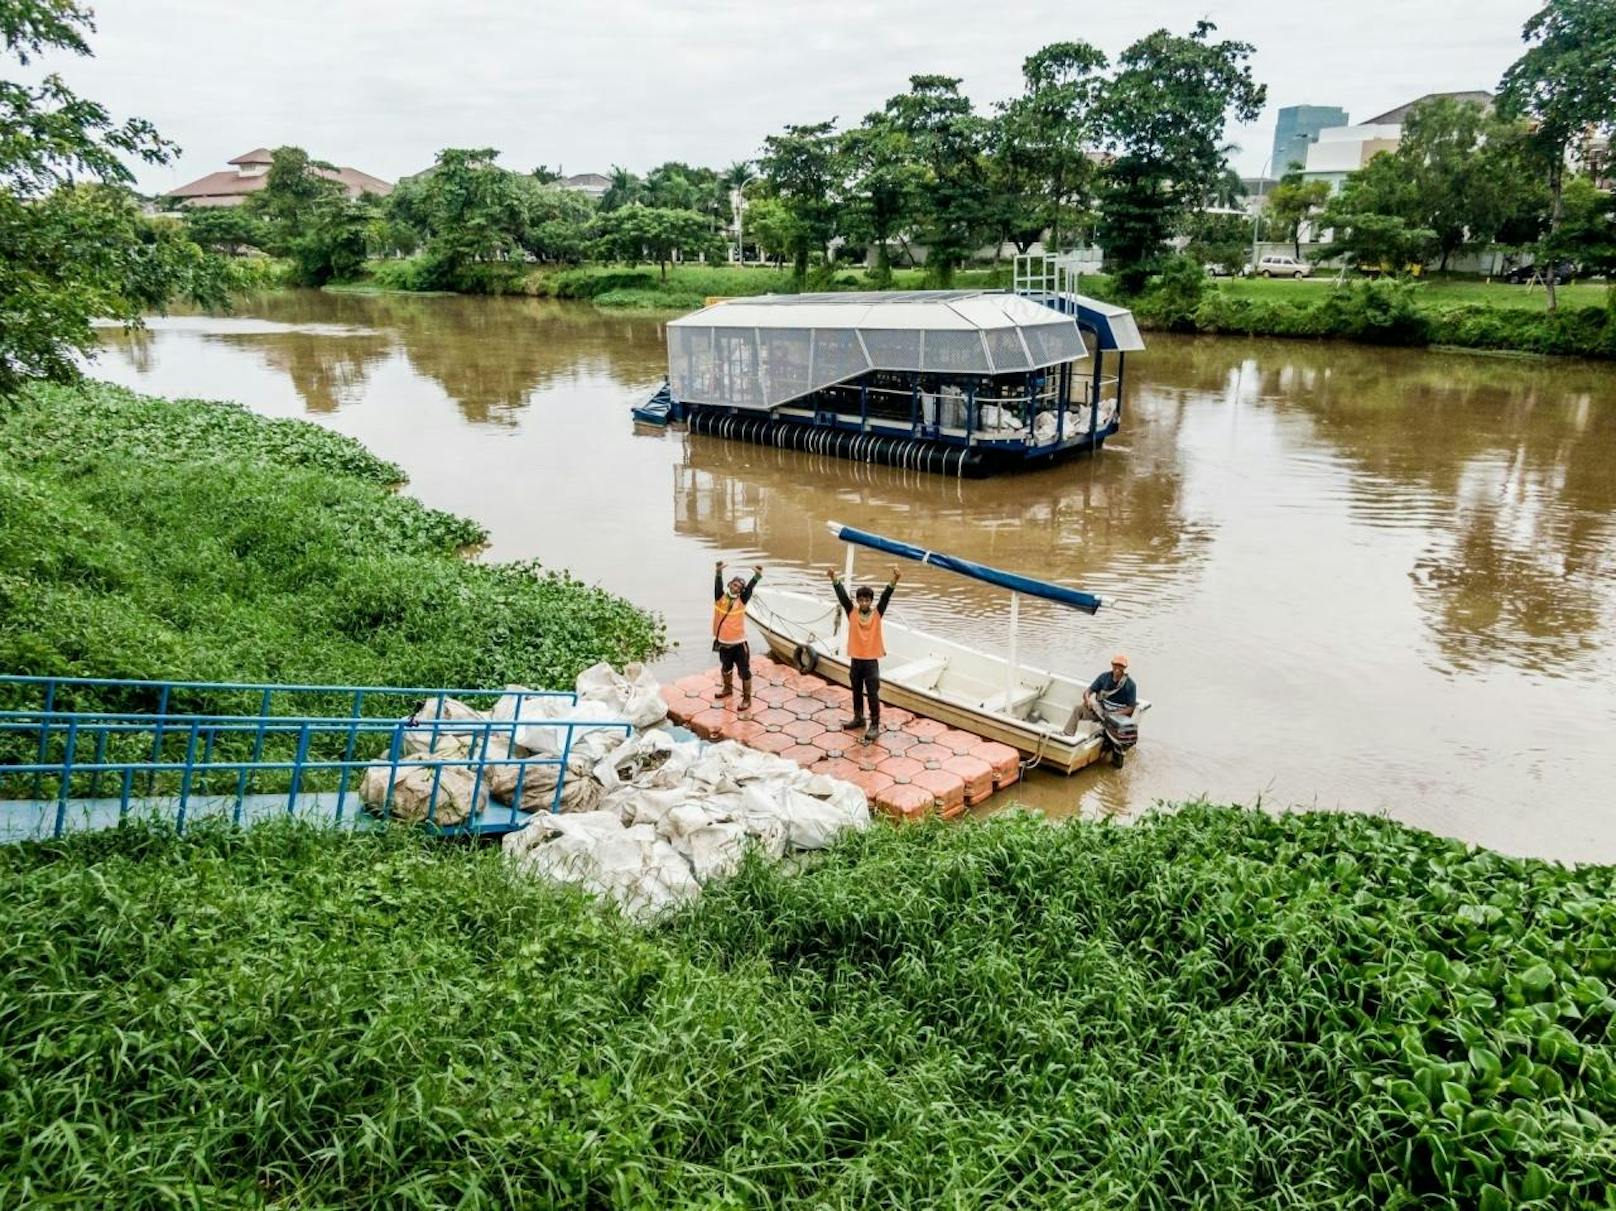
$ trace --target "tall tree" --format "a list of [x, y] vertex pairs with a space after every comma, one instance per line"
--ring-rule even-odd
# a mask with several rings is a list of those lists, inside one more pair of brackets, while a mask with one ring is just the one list
[[644, 184], [638, 176], [630, 171], [617, 165], [613, 165], [609, 177], [609, 185], [599, 201], [600, 210], [608, 212], [644, 200]]
[[1328, 254], [1346, 258], [1349, 263], [1367, 269], [1401, 274], [1408, 265], [1425, 261], [1436, 248], [1436, 232], [1421, 224], [1420, 183], [1393, 154], [1383, 152], [1373, 157], [1368, 165], [1349, 176], [1341, 191], [1329, 199], [1317, 222], [1335, 234]]
[[329, 175], [336, 172], [334, 165], [312, 159], [304, 149], [292, 145], [274, 148], [263, 188], [248, 196], [245, 204], [249, 212], [263, 219], [271, 232], [271, 238], [283, 245], [294, 239], [317, 205], [341, 195], [343, 188]]
[[[1616, 128], [1616, 5], [1609, 0], [1550, 0], [1523, 25], [1522, 38], [1530, 48], [1506, 70], [1499, 87], [1498, 108], [1504, 115], [1528, 118], [1547, 165], [1550, 206], [1547, 240], [1555, 243], [1564, 217], [1564, 176], [1567, 151], [1595, 131], [1609, 133]], [[1558, 305], [1552, 273], [1547, 286], [1547, 307], [1552, 312]]]
[[[138, 326], [141, 315], [182, 294], [210, 303], [223, 303], [229, 274], [223, 261], [201, 251], [175, 219], [146, 219], [129, 187], [134, 178], [125, 157], [155, 165], [170, 163], [177, 150], [143, 119], [114, 120], [102, 105], [77, 95], [53, 72], [35, 86], [0, 79], [0, 400], [13, 395], [30, 379], [73, 382], [82, 376], [82, 359], [95, 356], [98, 343], [92, 320], [105, 317]], [[93, 21], [88, 7], [73, 0], [3, 0], [0, 4], [0, 46], [6, 56], [25, 66], [51, 51], [88, 57]]]
[[771, 192], [790, 213], [793, 221], [791, 234], [794, 275], [799, 286], [806, 280], [811, 251], [825, 249], [836, 232], [836, 195], [842, 174], [834, 119], [814, 124], [788, 126], [783, 134], [767, 137], [758, 167]]
[[1239, 121], [1255, 121], [1266, 96], [1265, 88], [1254, 81], [1248, 64], [1254, 47], [1244, 42], [1211, 41], [1214, 24], [1201, 20], [1188, 36], [1175, 36], [1162, 28], [1126, 49], [1102, 97], [1104, 134], [1116, 157], [1106, 169], [1102, 193], [1101, 241], [1118, 270], [1124, 291], [1137, 292], [1161, 258], [1164, 242], [1180, 218], [1208, 193], [1224, 164], [1224, 130], [1230, 115]]
[[1048, 221], [1049, 210], [1045, 196], [1046, 181], [1021, 115], [1002, 105], [987, 122], [986, 147], [984, 162], [986, 181], [985, 220], [995, 240], [995, 257], [1007, 241], [1023, 254], [1040, 238]]
[[504, 264], [521, 253], [528, 222], [528, 204], [531, 191], [543, 188], [532, 177], [504, 170], [495, 163], [498, 152], [491, 148], [451, 148], [440, 152], [432, 169], [420, 175], [401, 200], [397, 190], [389, 199], [392, 216], [408, 213], [424, 230], [425, 281], [433, 287], [448, 289], [497, 289], [508, 272]]
[[891, 283], [890, 244], [912, 218], [924, 170], [915, 159], [909, 139], [884, 112], [868, 114], [861, 125], [843, 134], [840, 151], [847, 176], [844, 227], [849, 238], [866, 241], [875, 248], [876, 260], [872, 276], [877, 287], [884, 288]]
[[988, 183], [983, 159], [988, 124], [974, 112], [969, 99], [959, 92], [959, 78], [936, 75], [912, 75], [909, 91], [891, 98], [884, 108], [894, 127], [906, 136], [926, 174], [915, 205], [918, 238], [926, 245], [928, 274], [941, 285], [950, 284], [954, 272], [988, 232]]
[[1040, 203], [1042, 224], [1050, 229], [1050, 247], [1060, 249], [1064, 237], [1076, 224], [1077, 216], [1090, 210], [1097, 168], [1090, 152], [1100, 139], [1098, 102], [1104, 82], [1105, 55], [1083, 42], [1057, 42], [1044, 47], [1022, 62], [1023, 89], [1020, 95], [1000, 105], [994, 151], [995, 175], [1004, 183], [1017, 170], [1026, 170], [1027, 186]]
[[1414, 183], [1416, 213], [1408, 217], [1435, 232], [1440, 268], [1445, 269], [1452, 254], [1468, 246], [1489, 244], [1526, 199], [1534, 195], [1534, 165], [1522, 156], [1524, 127], [1489, 115], [1482, 106], [1438, 96], [1421, 102], [1409, 112], [1395, 156]]
[[660, 266], [661, 276], [665, 281], [669, 263], [676, 252], [714, 253], [718, 244], [708, 215], [689, 209], [651, 207], [635, 204], [617, 209], [601, 217], [601, 230], [604, 246], [625, 261], [636, 261], [647, 255]]
[[1264, 203], [1268, 219], [1292, 240], [1296, 256], [1301, 258], [1300, 235], [1302, 225], [1317, 214], [1330, 196], [1330, 185], [1324, 181], [1305, 181], [1299, 168], [1291, 168], [1267, 194]]

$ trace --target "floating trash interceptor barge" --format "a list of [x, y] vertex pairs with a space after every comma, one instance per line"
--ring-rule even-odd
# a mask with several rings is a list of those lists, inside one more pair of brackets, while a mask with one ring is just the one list
[[634, 409], [635, 419], [652, 423], [685, 422], [693, 432], [951, 475], [978, 476], [1016, 467], [1044, 465], [1071, 452], [1097, 450], [1120, 426], [1125, 354], [1145, 348], [1130, 311], [1066, 290], [1067, 276], [1056, 258], [1018, 258], [1014, 289], [768, 295], [719, 301], [667, 325], [669, 380], [651, 401]]

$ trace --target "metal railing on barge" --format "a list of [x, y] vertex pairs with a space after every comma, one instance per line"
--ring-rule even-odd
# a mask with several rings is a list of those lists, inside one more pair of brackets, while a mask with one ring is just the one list
[[[0, 675], [0, 841], [61, 836], [68, 831], [110, 827], [132, 816], [168, 818], [179, 831], [205, 817], [241, 826], [283, 814], [317, 818], [339, 826], [359, 827], [393, 818], [405, 778], [426, 801], [418, 822], [440, 835], [495, 835], [523, 827], [533, 814], [526, 804], [555, 778], [547, 809], [558, 812], [564, 799], [575, 737], [590, 730], [633, 731], [622, 719], [578, 719], [576, 693], [557, 691], [169, 681]], [[554, 730], [557, 752], [531, 753], [517, 747], [518, 731], [529, 726]], [[454, 716], [449, 701], [490, 705], [504, 697], [511, 718], [485, 719]], [[537, 718], [522, 708], [538, 699], [562, 700], [573, 710], [564, 718]], [[472, 790], [458, 795], [465, 812], [448, 808], [456, 796], [443, 785], [448, 770], [466, 771]], [[385, 772], [385, 792], [366, 805], [356, 781]], [[496, 803], [487, 791], [502, 770], [508, 803]], [[416, 770], [430, 771], [429, 786], [420, 788]]]

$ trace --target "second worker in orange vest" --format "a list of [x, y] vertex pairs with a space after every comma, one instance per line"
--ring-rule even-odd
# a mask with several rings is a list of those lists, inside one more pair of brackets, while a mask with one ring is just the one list
[[882, 626], [883, 617], [897, 583], [901, 578], [898, 567], [892, 566], [890, 578], [877, 601], [874, 591], [867, 586], [860, 586], [855, 592], [856, 602], [850, 599], [839, 575], [833, 569], [828, 572], [839, 601], [848, 618], [848, 650], [854, 717], [843, 725], [844, 729], [855, 730], [866, 727], [865, 698], [869, 699], [867, 727], [863, 739], [867, 742], [875, 740], [880, 732], [879, 661], [885, 654]]
[[747, 711], [752, 705], [752, 682], [746, 626], [746, 608], [752, 593], [762, 574], [762, 567], [755, 567], [751, 581], [743, 582], [739, 576], [731, 578], [726, 588], [723, 577], [724, 563], [718, 560], [715, 569], [713, 631], [713, 650], [719, 653], [723, 687], [715, 694], [715, 699], [725, 699], [733, 694], [734, 672], [739, 671], [742, 693], [738, 710]]

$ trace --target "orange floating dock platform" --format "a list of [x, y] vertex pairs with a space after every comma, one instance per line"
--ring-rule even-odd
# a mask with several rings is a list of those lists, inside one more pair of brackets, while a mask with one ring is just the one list
[[729, 699], [714, 699], [721, 678], [717, 667], [662, 687], [671, 718], [707, 740], [730, 739], [759, 750], [779, 754], [812, 771], [838, 777], [860, 786], [877, 809], [900, 820], [916, 819], [934, 813], [948, 819], [1015, 783], [1020, 775], [1020, 754], [1012, 747], [901, 709], [883, 705], [881, 738], [868, 744], [842, 726], [851, 716], [851, 693], [847, 688], [766, 658], [755, 661], [752, 708], [739, 712], [740, 685]]

